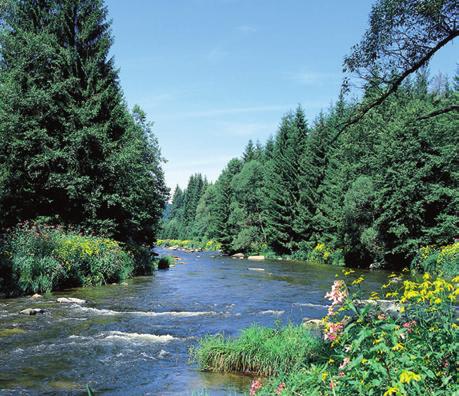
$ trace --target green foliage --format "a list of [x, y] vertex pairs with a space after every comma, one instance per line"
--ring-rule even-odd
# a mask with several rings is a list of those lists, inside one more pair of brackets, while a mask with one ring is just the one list
[[[433, 279], [427, 272], [419, 282], [407, 280], [403, 282], [394, 274], [390, 275], [390, 281], [382, 287], [387, 296], [399, 298], [391, 306], [377, 301], [362, 301], [360, 286], [364, 279], [360, 277], [350, 281], [348, 286], [344, 280], [336, 280], [331, 291], [325, 295], [332, 302], [327, 316], [323, 320], [324, 343], [318, 352], [303, 360], [304, 350], [299, 349], [296, 357], [289, 356], [291, 364], [287, 364], [287, 356], [282, 363], [267, 366], [281, 368], [277, 370], [254, 371], [259, 375], [269, 375], [269, 377], [254, 379], [250, 391], [250, 395], [381, 395], [385, 396], [406, 395], [452, 395], [459, 391], [456, 363], [459, 346], [458, 330], [455, 308], [459, 294], [459, 275], [450, 281], [439, 278]], [[245, 339], [249, 346], [238, 340], [228, 341], [220, 337], [204, 339], [201, 343], [202, 350], [192, 351], [203, 369], [224, 371], [236, 367], [242, 371], [241, 362], [268, 362], [264, 346], [256, 335]], [[242, 360], [242, 351], [253, 351], [249, 359]], [[274, 331], [269, 329], [262, 330], [255, 328], [255, 334]], [[371, 298], [378, 299], [377, 293], [373, 292]], [[353, 271], [344, 271], [345, 276], [349, 276]]]
[[302, 326], [289, 325], [283, 328], [270, 329], [257, 326], [253, 326], [243, 331], [240, 336], [235, 339], [228, 339], [220, 335], [207, 337], [200, 340], [199, 346], [191, 350], [192, 359], [196, 361], [202, 370], [222, 372], [237, 372], [261, 375], [273, 375], [292, 371], [311, 361], [324, 358], [322, 341]]
[[137, 106], [129, 113], [119, 84], [118, 73], [109, 54], [112, 40], [107, 12], [102, 0], [52, 0], [43, 2], [10, 0], [0, 19], [0, 142], [0, 233], [22, 221], [46, 217], [53, 223], [77, 226], [85, 230], [135, 244], [152, 243], [168, 195], [161, 166], [162, 160], [156, 139], [143, 111]]
[[453, 244], [441, 247], [429, 246], [422, 247], [417, 255], [411, 264], [411, 269], [416, 273], [427, 273], [445, 277], [447, 278], [451, 278], [459, 274], [459, 241]]
[[217, 251], [221, 249], [221, 245], [217, 242], [212, 240], [206, 241], [184, 240], [164, 239], [158, 239], [156, 243], [158, 246], [165, 247], [174, 247], [188, 249], [194, 249], [210, 251]]
[[73, 287], [106, 284], [120, 281], [129, 277], [135, 271], [135, 263], [132, 255], [124, 250], [119, 243], [112, 239], [84, 235], [71, 231], [65, 231], [60, 228], [43, 226], [31, 226], [25, 225], [10, 232], [2, 248], [2, 289], [9, 294], [24, 294], [48, 292], [69, 287]]

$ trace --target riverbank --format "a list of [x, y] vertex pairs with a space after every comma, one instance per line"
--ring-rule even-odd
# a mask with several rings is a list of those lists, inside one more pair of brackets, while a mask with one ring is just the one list
[[109, 238], [87, 235], [69, 229], [35, 224], [23, 224], [10, 231], [0, 242], [0, 293], [9, 296], [43, 293], [75, 287], [119, 283], [135, 275], [142, 275], [151, 274], [156, 265], [163, 263], [155, 260], [148, 248], [140, 246], [130, 246]]
[[[456, 394], [459, 390], [459, 379], [456, 369], [456, 358], [459, 351], [459, 338], [456, 309], [459, 293], [459, 275], [449, 281], [440, 277], [432, 278], [427, 272], [419, 282], [408, 279], [404, 281], [393, 274], [379, 292], [373, 290], [372, 301], [362, 304], [361, 295], [362, 276], [352, 280], [347, 277], [353, 272], [346, 269], [343, 279], [334, 281], [332, 289], [324, 296], [331, 301], [327, 314], [319, 321], [315, 320], [304, 323], [310, 328], [312, 323], [315, 330], [313, 334], [302, 325], [273, 330], [256, 327], [247, 328], [239, 337], [234, 339], [217, 336], [202, 339], [197, 349], [192, 350], [191, 355], [203, 370], [249, 372], [256, 375], [250, 387], [250, 395], [346, 395], [350, 394], [421, 395], [427, 394], [446, 395]], [[377, 302], [380, 295], [396, 299], [391, 310]]]

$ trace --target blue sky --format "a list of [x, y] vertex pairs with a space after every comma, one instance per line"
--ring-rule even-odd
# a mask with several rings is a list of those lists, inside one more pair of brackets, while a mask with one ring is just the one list
[[[230, 158], [240, 155], [249, 139], [265, 141], [268, 136], [274, 133], [283, 114], [301, 104], [311, 122], [321, 109], [326, 109], [337, 97], [341, 80], [342, 59], [353, 44], [357, 43], [365, 30], [372, 1], [368, 0], [173, 0], [107, 0], [115, 41], [112, 50], [116, 64], [120, 69], [120, 79], [129, 107], [139, 104], [155, 124], [154, 131], [159, 140], [163, 155], [168, 161], [164, 166], [167, 184], [172, 188], [177, 184], [184, 186], [192, 173], [201, 172], [213, 181]], [[432, 74], [441, 71], [450, 75], [454, 74], [458, 60], [457, 42], [439, 53], [430, 67]]]

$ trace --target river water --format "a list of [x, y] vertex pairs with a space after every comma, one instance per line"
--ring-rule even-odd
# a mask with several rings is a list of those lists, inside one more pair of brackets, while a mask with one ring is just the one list
[[[200, 372], [189, 362], [188, 351], [203, 335], [221, 333], [234, 337], [244, 328], [254, 323], [273, 327], [277, 321], [300, 323], [304, 317], [319, 318], [325, 315], [327, 309], [324, 297], [340, 268], [294, 262], [237, 260], [208, 253], [172, 252], [184, 260], [167, 271], [157, 271], [153, 276], [133, 278], [128, 284], [76, 289], [52, 294], [36, 301], [28, 297], [0, 301], [0, 395], [85, 394], [86, 383], [99, 394], [116, 395], [237, 395], [245, 393], [252, 378], [236, 375], [224, 375]], [[355, 276], [365, 272], [365, 287], [375, 290], [387, 279], [387, 272], [356, 271]], [[84, 305], [56, 303], [57, 297], [76, 297], [89, 301]], [[44, 308], [46, 313], [28, 317], [17, 313], [24, 308]], [[170, 251], [158, 250], [159, 254], [170, 254]]]

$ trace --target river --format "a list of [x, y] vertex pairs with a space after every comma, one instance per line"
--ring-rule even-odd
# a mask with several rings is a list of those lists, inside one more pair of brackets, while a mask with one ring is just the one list
[[[221, 333], [234, 337], [244, 328], [254, 323], [269, 326], [275, 325], [276, 321], [300, 323], [304, 317], [320, 318], [327, 312], [324, 297], [340, 268], [293, 262], [267, 261], [258, 262], [221, 257], [209, 252], [191, 253], [172, 252], [184, 260], [169, 270], [155, 272], [152, 277], [139, 277], [129, 280], [127, 285], [115, 285], [59, 291], [36, 301], [28, 297], [0, 300], [0, 395], [83, 394], [87, 383], [99, 394], [116, 395], [238, 395], [246, 392], [251, 379], [245, 376], [202, 373], [194, 365], [189, 363], [188, 351], [203, 335]], [[365, 272], [365, 287], [376, 289], [387, 279], [387, 272], [356, 271], [355, 276]], [[88, 301], [86, 305], [56, 303], [56, 297], [77, 297]], [[46, 309], [46, 313], [33, 316], [20, 315], [19, 311], [29, 307]], [[170, 251], [157, 249], [159, 253], [170, 255]]]

